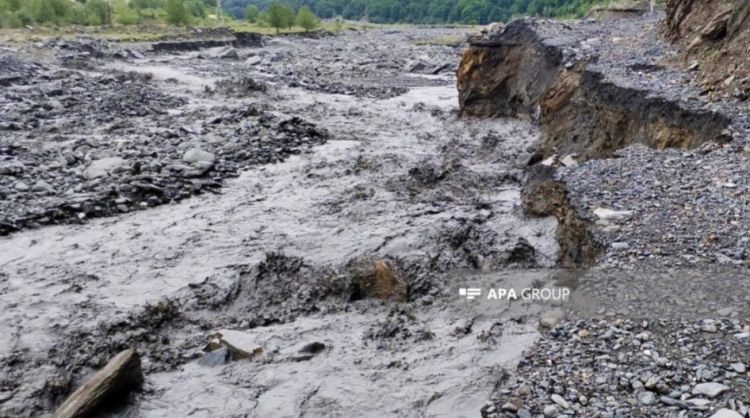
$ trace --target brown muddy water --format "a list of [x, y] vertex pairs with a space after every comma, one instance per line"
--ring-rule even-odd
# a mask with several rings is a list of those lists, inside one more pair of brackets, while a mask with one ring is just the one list
[[[326, 128], [332, 134], [328, 142], [280, 163], [249, 168], [216, 194], [195, 196], [181, 202], [75, 225], [54, 226], [20, 232], [0, 240], [0, 333], [0, 357], [12, 389], [2, 393], [1, 416], [44, 415], [121, 347], [135, 346], [143, 357], [146, 385], [114, 416], [177, 417], [248, 416], [259, 417], [322, 416], [475, 417], [502, 375], [538, 337], [536, 316], [556, 303], [467, 300], [457, 289], [469, 287], [550, 287], [557, 250], [554, 219], [525, 217], [519, 205], [519, 177], [539, 132], [528, 121], [458, 119], [454, 74], [428, 75], [379, 70], [371, 56], [388, 53], [406, 59], [419, 54], [419, 47], [408, 42], [413, 33], [384, 33], [381, 43], [364, 34], [300, 41], [277, 41], [263, 49], [240, 52], [263, 55], [263, 64], [232, 63], [201, 57], [206, 51], [107, 63], [100, 71], [113, 69], [151, 73], [165, 92], [187, 98], [187, 105], [169, 112], [259, 105], [279, 115], [297, 116]], [[389, 259], [412, 288], [407, 301], [356, 300], [327, 281], [350, 281], [352, 262]], [[211, 336], [222, 329], [240, 330], [265, 349], [261, 357], [208, 367], [198, 363]], [[318, 85], [339, 83], [406, 88], [405, 93], [390, 97], [332, 93], [293, 85], [284, 78], [289, 71], [309, 72], [312, 67], [321, 74]], [[241, 96], [204, 95], [219, 80], [242, 76], [267, 82], [269, 91]], [[437, 62], [457, 62], [458, 48], [434, 47], [429, 58]], [[337, 51], [368, 73], [359, 75], [345, 69], [341, 60], [327, 59]], [[324, 348], [312, 355], [299, 356], [301, 348], [313, 342]], [[172, 313], [155, 319], [156, 306], [169, 306]]]

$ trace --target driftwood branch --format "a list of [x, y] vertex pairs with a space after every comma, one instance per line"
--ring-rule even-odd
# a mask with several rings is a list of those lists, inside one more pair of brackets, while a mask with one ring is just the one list
[[124, 399], [132, 390], [140, 388], [143, 382], [140, 358], [134, 349], [127, 349], [116, 356], [103, 368], [72, 394], [55, 412], [54, 418], [87, 418], [108, 407]]

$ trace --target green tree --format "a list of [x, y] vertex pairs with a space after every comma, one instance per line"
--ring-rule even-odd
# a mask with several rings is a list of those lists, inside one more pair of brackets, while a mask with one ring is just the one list
[[279, 33], [281, 28], [287, 27], [289, 18], [287, 9], [284, 5], [277, 1], [273, 1], [269, 6], [267, 11], [268, 15], [268, 19], [270, 26], [276, 29], [277, 34]]
[[304, 5], [299, 9], [296, 19], [296, 23], [301, 27], [307, 32], [315, 29], [320, 26], [320, 21], [318, 17], [312, 12], [308, 6]]
[[294, 10], [291, 6], [285, 4], [283, 7], [283, 10], [285, 26], [287, 29], [291, 30], [295, 23], [296, 18]]
[[184, 0], [167, 0], [165, 4], [166, 20], [170, 24], [179, 26], [187, 24], [189, 20], [189, 14], [187, 8], [185, 7]]
[[259, 12], [257, 6], [251, 4], [246, 7], [244, 11], [244, 18], [249, 22], [255, 23], [257, 21]]

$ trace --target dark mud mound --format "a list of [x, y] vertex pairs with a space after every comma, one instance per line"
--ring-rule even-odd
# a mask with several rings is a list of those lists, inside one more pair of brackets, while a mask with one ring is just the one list
[[323, 311], [332, 306], [348, 299], [346, 295], [349, 288], [348, 282], [331, 269], [313, 267], [304, 260], [274, 252], [266, 254], [265, 260], [251, 270], [241, 275], [233, 301], [225, 308], [228, 314], [241, 318], [241, 326], [246, 327], [264, 326], [276, 323], [286, 323], [300, 315]]
[[[0, 86], [5, 87], [15, 84], [28, 85], [29, 79], [44, 68], [41, 64], [22, 60], [11, 54], [5, 54], [0, 57]], [[2, 104], [6, 105], [10, 105], [10, 101], [3, 101]], [[3, 126], [10, 122], [2, 121]]]
[[[414, 314], [412, 309], [408, 307], [397, 307], [390, 310], [386, 318], [375, 323], [371, 327], [365, 331], [364, 336], [365, 342], [371, 344], [376, 348], [380, 350], [397, 350], [400, 346], [410, 344], [416, 344], [434, 339], [435, 335], [429, 329], [427, 325], [419, 320]], [[397, 363], [388, 366], [393, 367], [399, 367]]]
[[161, 42], [157, 42], [151, 45], [151, 51], [158, 53], [171, 53], [189, 51], [195, 51], [208, 48], [227, 46], [231, 46], [245, 48], [258, 48], [264, 45], [266, 37], [260, 33], [248, 32], [236, 32], [226, 28], [205, 29], [194, 30], [193, 35], [194, 39], [177, 39]]
[[255, 80], [255, 79], [248, 77], [243, 77], [236, 79], [226, 79], [218, 81], [215, 85], [217, 90], [223, 94], [239, 97], [243, 97], [251, 95], [255, 93], [261, 93], [266, 92], [268, 88], [267, 84]]

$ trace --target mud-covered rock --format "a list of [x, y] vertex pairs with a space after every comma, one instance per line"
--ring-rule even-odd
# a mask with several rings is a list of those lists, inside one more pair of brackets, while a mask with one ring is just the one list
[[353, 277], [352, 282], [353, 286], [351, 299], [356, 300], [364, 298], [376, 298], [384, 300], [407, 301], [409, 297], [409, 290], [408, 283], [403, 279], [398, 271], [386, 260], [364, 260], [353, 263], [355, 264], [351, 267]]

